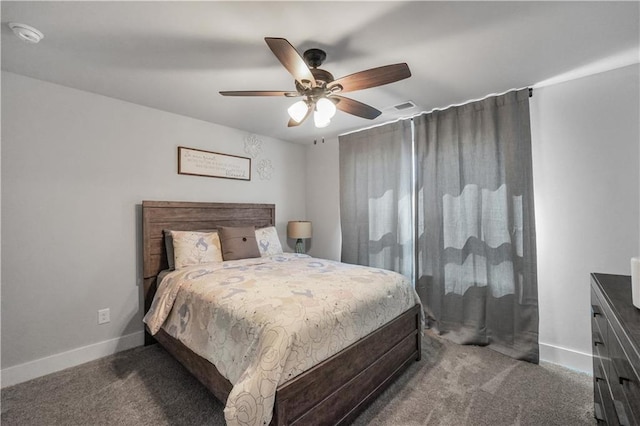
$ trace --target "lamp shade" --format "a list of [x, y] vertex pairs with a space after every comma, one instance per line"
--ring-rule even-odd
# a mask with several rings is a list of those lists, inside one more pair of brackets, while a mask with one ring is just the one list
[[312, 225], [310, 221], [289, 221], [287, 228], [287, 237], [294, 239], [302, 239], [311, 238], [312, 234]]

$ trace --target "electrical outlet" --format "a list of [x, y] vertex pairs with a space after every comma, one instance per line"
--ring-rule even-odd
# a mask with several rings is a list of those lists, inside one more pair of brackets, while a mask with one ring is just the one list
[[110, 321], [110, 311], [109, 307], [104, 309], [98, 310], [98, 324], [102, 324], [109, 323]]

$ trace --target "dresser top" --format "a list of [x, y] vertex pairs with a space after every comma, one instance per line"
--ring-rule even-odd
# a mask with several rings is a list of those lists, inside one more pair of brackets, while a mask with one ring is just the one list
[[591, 274], [594, 281], [602, 293], [617, 319], [623, 327], [625, 331], [636, 347], [640, 347], [640, 309], [636, 308], [632, 303], [631, 280], [631, 276], [596, 273]]

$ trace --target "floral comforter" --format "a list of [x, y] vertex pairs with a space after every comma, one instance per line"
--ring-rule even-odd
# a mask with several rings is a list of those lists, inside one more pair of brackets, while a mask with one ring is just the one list
[[299, 254], [283, 254], [269, 257], [193, 266], [170, 273], [161, 281], [152, 305], [144, 320], [153, 335], [162, 327], [196, 353], [210, 361], [233, 385], [224, 411], [227, 425], [257, 425], [270, 424], [277, 386], [305, 371], [350, 345], [414, 306], [419, 300], [408, 279], [394, 272], [318, 259]]

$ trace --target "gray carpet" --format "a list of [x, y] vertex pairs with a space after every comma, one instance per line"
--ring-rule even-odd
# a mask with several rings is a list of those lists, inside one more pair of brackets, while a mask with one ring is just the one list
[[[437, 337], [427, 336], [423, 341], [423, 360], [413, 365], [353, 423], [358, 426], [369, 425], [409, 426], [414, 425], [582, 425], [595, 424], [592, 415], [592, 382], [589, 376], [548, 364], [536, 365], [513, 360], [486, 348], [456, 345]], [[222, 405], [161, 348], [155, 345], [137, 348], [1, 390], [1, 422], [3, 426], [16, 425], [224, 425]]]

